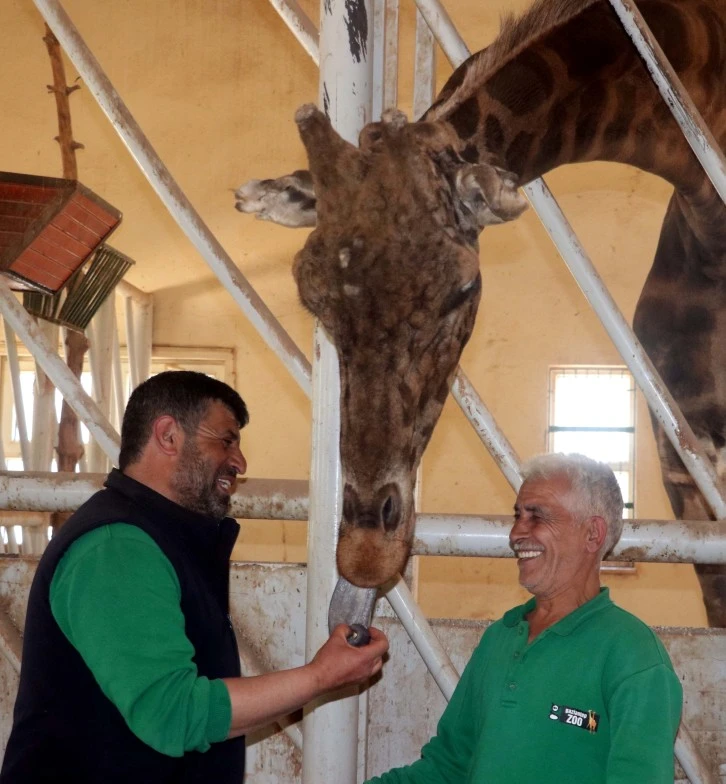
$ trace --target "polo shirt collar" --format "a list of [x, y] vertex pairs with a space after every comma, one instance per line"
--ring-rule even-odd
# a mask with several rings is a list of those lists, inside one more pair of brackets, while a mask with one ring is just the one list
[[[571, 634], [577, 627], [592, 615], [605, 609], [613, 604], [607, 587], [601, 587], [597, 596], [585, 603], [550, 627], [548, 631], [564, 636]], [[513, 627], [524, 621], [528, 613], [535, 609], [536, 601], [534, 597], [526, 603], [512, 609], [505, 613], [502, 619], [505, 626]]]

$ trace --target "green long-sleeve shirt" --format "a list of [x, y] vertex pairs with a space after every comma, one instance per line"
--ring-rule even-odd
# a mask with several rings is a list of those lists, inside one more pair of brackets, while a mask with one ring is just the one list
[[643, 623], [611, 602], [606, 588], [599, 595], [527, 643], [530, 626], [524, 617], [534, 608], [534, 600], [511, 610], [484, 633], [439, 723], [436, 736], [424, 746], [420, 760], [371, 780], [370, 784], [560, 784], [564, 781], [591, 784], [672, 784], [674, 776], [673, 748], [682, 707], [682, 688], [660, 639]]
[[119, 710], [133, 733], [153, 749], [170, 756], [180, 756], [188, 750], [206, 751], [210, 744], [227, 738], [231, 722], [231, 706], [229, 693], [223, 681], [199, 676], [193, 659], [194, 649], [186, 634], [180, 603], [181, 593], [178, 578], [171, 564], [151, 537], [135, 526], [116, 522], [85, 534], [72, 544], [58, 565], [51, 584], [50, 599], [53, 615], [65, 635], [83, 658], [103, 692]]

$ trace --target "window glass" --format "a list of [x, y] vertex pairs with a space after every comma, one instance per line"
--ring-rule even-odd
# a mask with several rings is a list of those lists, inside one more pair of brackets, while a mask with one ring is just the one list
[[550, 415], [548, 433], [548, 449], [553, 452], [580, 453], [610, 465], [620, 485], [625, 505], [624, 517], [633, 517], [634, 461], [634, 434], [635, 386], [629, 371], [619, 367], [552, 367], [550, 375]]

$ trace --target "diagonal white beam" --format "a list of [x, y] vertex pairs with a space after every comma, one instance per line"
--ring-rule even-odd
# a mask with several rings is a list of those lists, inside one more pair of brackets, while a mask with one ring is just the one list
[[553, 196], [541, 178], [527, 185], [524, 189], [545, 228], [586, 298], [597, 315], [624, 361], [628, 366], [650, 407], [693, 479], [716, 516], [721, 519], [726, 518], [726, 500], [718, 474], [666, 386], [614, 301]]
[[315, 26], [299, 5], [296, 0], [270, 0], [270, 2], [298, 41], [316, 65], [319, 65], [318, 31]]
[[633, 0], [609, 0], [612, 6], [643, 60], [651, 76], [663, 99], [678, 123], [685, 137], [721, 198], [726, 204], [726, 160], [717, 142], [641, 14]]

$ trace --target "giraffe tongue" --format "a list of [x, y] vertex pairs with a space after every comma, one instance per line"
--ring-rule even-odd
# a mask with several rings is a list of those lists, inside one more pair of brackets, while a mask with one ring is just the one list
[[348, 640], [351, 645], [358, 646], [366, 644], [370, 638], [367, 630], [370, 625], [378, 589], [365, 589], [354, 586], [343, 577], [339, 577], [330, 602], [328, 617], [328, 624], [330, 633], [338, 625], [342, 623], [351, 627], [351, 632], [348, 636]]

